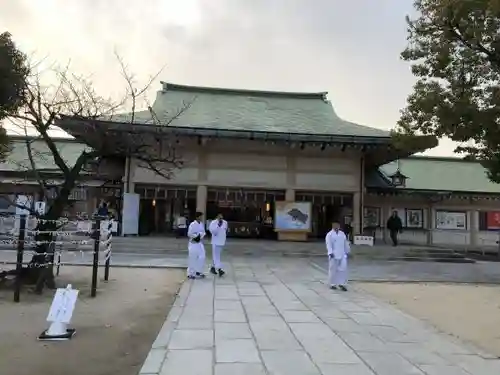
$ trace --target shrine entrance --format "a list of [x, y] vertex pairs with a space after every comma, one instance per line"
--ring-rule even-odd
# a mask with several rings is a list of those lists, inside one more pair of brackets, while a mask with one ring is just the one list
[[215, 218], [218, 213], [222, 213], [229, 226], [228, 237], [276, 239], [276, 234], [274, 228], [274, 202], [285, 200], [285, 190], [269, 190], [257, 189], [208, 187], [207, 198], [207, 222]]
[[312, 230], [309, 237], [316, 238], [324, 238], [331, 229], [332, 222], [335, 221], [339, 222], [344, 231], [349, 232], [350, 224], [352, 220], [352, 212], [353, 198], [351, 194], [320, 192], [304, 191], [298, 191], [296, 194], [296, 201], [308, 202], [312, 202]]
[[139, 235], [174, 235], [176, 227], [176, 219], [181, 215], [187, 216], [188, 223], [194, 218], [196, 207], [196, 187], [190, 186], [185, 187], [179, 186], [151, 186], [138, 184], [135, 188], [135, 192], [140, 195], [139, 222]]

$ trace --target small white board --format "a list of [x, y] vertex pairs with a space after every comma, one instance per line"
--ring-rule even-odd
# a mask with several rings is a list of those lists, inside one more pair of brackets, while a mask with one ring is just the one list
[[372, 236], [354, 236], [354, 244], [357, 245], [373, 246], [374, 244], [374, 237]]
[[79, 291], [72, 288], [70, 284], [65, 288], [59, 288], [57, 289], [53, 300], [46, 320], [50, 323], [50, 327], [37, 338], [40, 340], [45, 340], [58, 341], [71, 339], [75, 333], [75, 329], [68, 329], [67, 326], [71, 321], [78, 296]]

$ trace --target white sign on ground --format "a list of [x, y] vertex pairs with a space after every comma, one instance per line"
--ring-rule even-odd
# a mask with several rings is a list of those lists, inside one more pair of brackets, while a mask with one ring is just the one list
[[50, 323], [49, 329], [45, 331], [39, 336], [39, 340], [70, 340], [76, 331], [73, 329], [68, 329], [67, 326], [71, 321], [78, 296], [79, 291], [71, 288], [73, 287], [69, 284], [66, 288], [58, 288], [56, 292], [53, 300], [46, 320]]
[[373, 246], [374, 244], [374, 237], [372, 236], [354, 236], [354, 244], [357, 245]]

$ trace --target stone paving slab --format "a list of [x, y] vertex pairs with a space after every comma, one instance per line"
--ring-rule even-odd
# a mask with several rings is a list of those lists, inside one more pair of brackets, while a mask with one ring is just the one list
[[353, 287], [348, 293], [329, 290], [324, 283], [325, 274], [305, 260], [279, 259], [255, 259], [233, 259], [228, 266], [226, 277], [191, 281], [185, 282], [141, 370], [139, 375], [163, 375], [172, 374], [195, 375], [363, 375], [500, 375], [500, 360], [434, 330], [424, 323]]

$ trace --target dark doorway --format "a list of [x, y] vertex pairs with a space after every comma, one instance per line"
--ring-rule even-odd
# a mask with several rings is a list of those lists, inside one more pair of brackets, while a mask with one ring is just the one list
[[135, 192], [141, 195], [139, 211], [139, 235], [150, 235], [154, 234], [163, 235], [174, 235], [176, 228], [176, 219], [182, 214], [187, 216], [191, 221], [194, 217], [196, 206], [196, 188], [191, 186], [187, 187], [136, 185]]
[[352, 215], [352, 195], [339, 193], [330, 193], [300, 191], [296, 193], [296, 201], [311, 202], [312, 204], [312, 231], [309, 237], [314, 238], [323, 239], [331, 228], [332, 222], [336, 221], [343, 225], [345, 222], [345, 218]]
[[313, 205], [313, 217], [316, 216], [314, 211], [319, 211], [317, 215], [318, 219], [317, 226], [317, 237], [324, 237], [331, 230], [332, 226], [332, 222], [336, 221], [342, 224], [341, 217], [341, 213], [342, 207], [330, 204], [325, 205]]
[[140, 204], [139, 213], [140, 211], [139, 218], [139, 235], [147, 235], [155, 230], [155, 223], [154, 219], [155, 215], [155, 207], [152, 203], [153, 199], [141, 199]]
[[275, 202], [284, 200], [285, 196], [284, 191], [276, 191], [252, 189], [218, 188], [208, 188], [207, 213], [207, 221], [213, 219], [218, 213], [222, 213], [225, 219], [228, 223], [228, 237], [275, 239], [277, 237], [274, 229], [274, 210]]
[[140, 199], [139, 234], [142, 235], [149, 235], [153, 234], [166, 235], [171, 235], [175, 233], [176, 218], [181, 214], [186, 215], [189, 221], [194, 220], [196, 200], [192, 199], [185, 200], [175, 199]]

